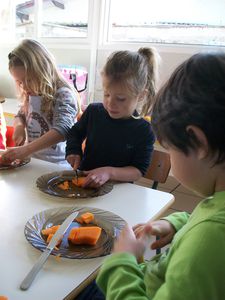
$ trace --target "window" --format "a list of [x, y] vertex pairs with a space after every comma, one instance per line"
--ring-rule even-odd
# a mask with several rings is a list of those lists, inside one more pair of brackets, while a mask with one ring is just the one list
[[88, 17], [88, 1], [80, 0], [76, 0], [52, 1], [48, 0], [43, 2], [42, 11], [41, 37], [77, 37], [82, 38], [87, 37]]
[[21, 37], [33, 37], [35, 33], [35, 25], [34, 27], [35, 21], [35, 12], [34, 8], [35, 5], [34, 0], [32, 1], [14, 1], [16, 2], [14, 8], [13, 6], [13, 10], [15, 14], [15, 27], [16, 37], [20, 38]]
[[9, 0], [7, 1], [1, 1], [0, 4], [0, 33], [1, 41], [7, 39], [7, 37], [11, 35], [12, 34], [12, 30], [11, 13], [11, 9], [10, 2]]
[[124, 0], [111, 0], [109, 8], [109, 24], [107, 38], [107, 42], [145, 42], [183, 44], [191, 44], [212, 45], [225, 46], [225, 20], [224, 16], [225, 8], [225, 0], [188, 0], [184, 1], [176, 0], [140, 0], [136, 1]]
[[[103, 30], [104, 36], [103, 41], [107, 43], [117, 43], [126, 42], [141, 43], [145, 42], [167, 44], [181, 44], [225, 46], [225, 20], [224, 16], [225, 6], [225, 0], [168, 0], [88, 0], [5, 0], [0, 2], [0, 34], [1, 40], [7, 42], [16, 38], [40, 38], [57, 39], [66, 38], [71, 40], [71, 38], [82, 39], [83, 42], [91, 39], [91, 32], [99, 33], [99, 28]], [[105, 23], [96, 22], [96, 20], [104, 19]], [[106, 10], [101, 10], [101, 6], [105, 6]], [[103, 12], [101, 19], [99, 11]]]
[[0, 25], [1, 37], [3, 36], [8, 40], [10, 36], [18, 38], [74, 38], [87, 38], [88, 32], [88, 6], [89, 0], [3, 0], [0, 5], [0, 14], [1, 18]]

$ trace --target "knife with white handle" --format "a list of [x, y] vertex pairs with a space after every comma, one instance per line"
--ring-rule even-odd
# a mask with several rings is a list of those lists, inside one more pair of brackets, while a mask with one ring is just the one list
[[38, 273], [41, 269], [49, 256], [57, 244], [58, 242], [62, 237], [65, 232], [72, 222], [77, 216], [79, 212], [74, 212], [68, 216], [60, 226], [59, 228], [53, 236], [46, 248], [41, 255], [38, 260], [24, 279], [21, 284], [20, 287], [21, 290], [26, 290], [28, 289]]

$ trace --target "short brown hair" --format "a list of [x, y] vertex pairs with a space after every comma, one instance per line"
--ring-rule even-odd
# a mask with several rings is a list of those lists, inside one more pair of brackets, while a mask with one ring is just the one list
[[157, 94], [152, 114], [152, 126], [160, 142], [172, 145], [186, 154], [188, 154], [190, 150], [198, 147], [199, 141], [193, 133], [186, 130], [188, 125], [194, 125], [200, 128], [204, 133], [207, 138], [210, 147], [211, 155], [217, 155], [214, 163], [220, 163], [225, 161], [225, 53], [221, 52], [214, 52], [212, 53], [199, 53], [193, 56], [181, 64], [173, 73], [168, 81]]

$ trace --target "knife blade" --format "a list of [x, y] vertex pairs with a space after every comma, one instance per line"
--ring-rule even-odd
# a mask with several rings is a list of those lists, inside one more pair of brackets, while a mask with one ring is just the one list
[[38, 273], [41, 269], [49, 256], [59, 241], [69, 226], [72, 222], [77, 216], [79, 212], [74, 212], [68, 216], [60, 226], [59, 228], [53, 236], [51, 240], [39, 258], [30, 271], [24, 279], [21, 284], [20, 287], [21, 290], [27, 290], [30, 286]]
[[78, 184], [78, 172], [76, 168], [75, 172], [77, 184]]

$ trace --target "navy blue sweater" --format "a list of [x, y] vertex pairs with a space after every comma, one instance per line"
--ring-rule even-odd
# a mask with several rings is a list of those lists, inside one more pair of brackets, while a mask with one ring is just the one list
[[[95, 168], [106, 166], [118, 167], [133, 166], [140, 170], [143, 175], [146, 171], [150, 161], [151, 154], [153, 150], [153, 145], [155, 140], [150, 123], [141, 118], [142, 119], [135, 119], [131, 117], [127, 119], [112, 119], [104, 108], [102, 103], [93, 103], [88, 106], [81, 118], [70, 130], [68, 136], [66, 150], [66, 156], [73, 154], [81, 155], [82, 158], [79, 170], [91, 170]], [[86, 144], [84, 152], [82, 154], [82, 143], [86, 138]]]

